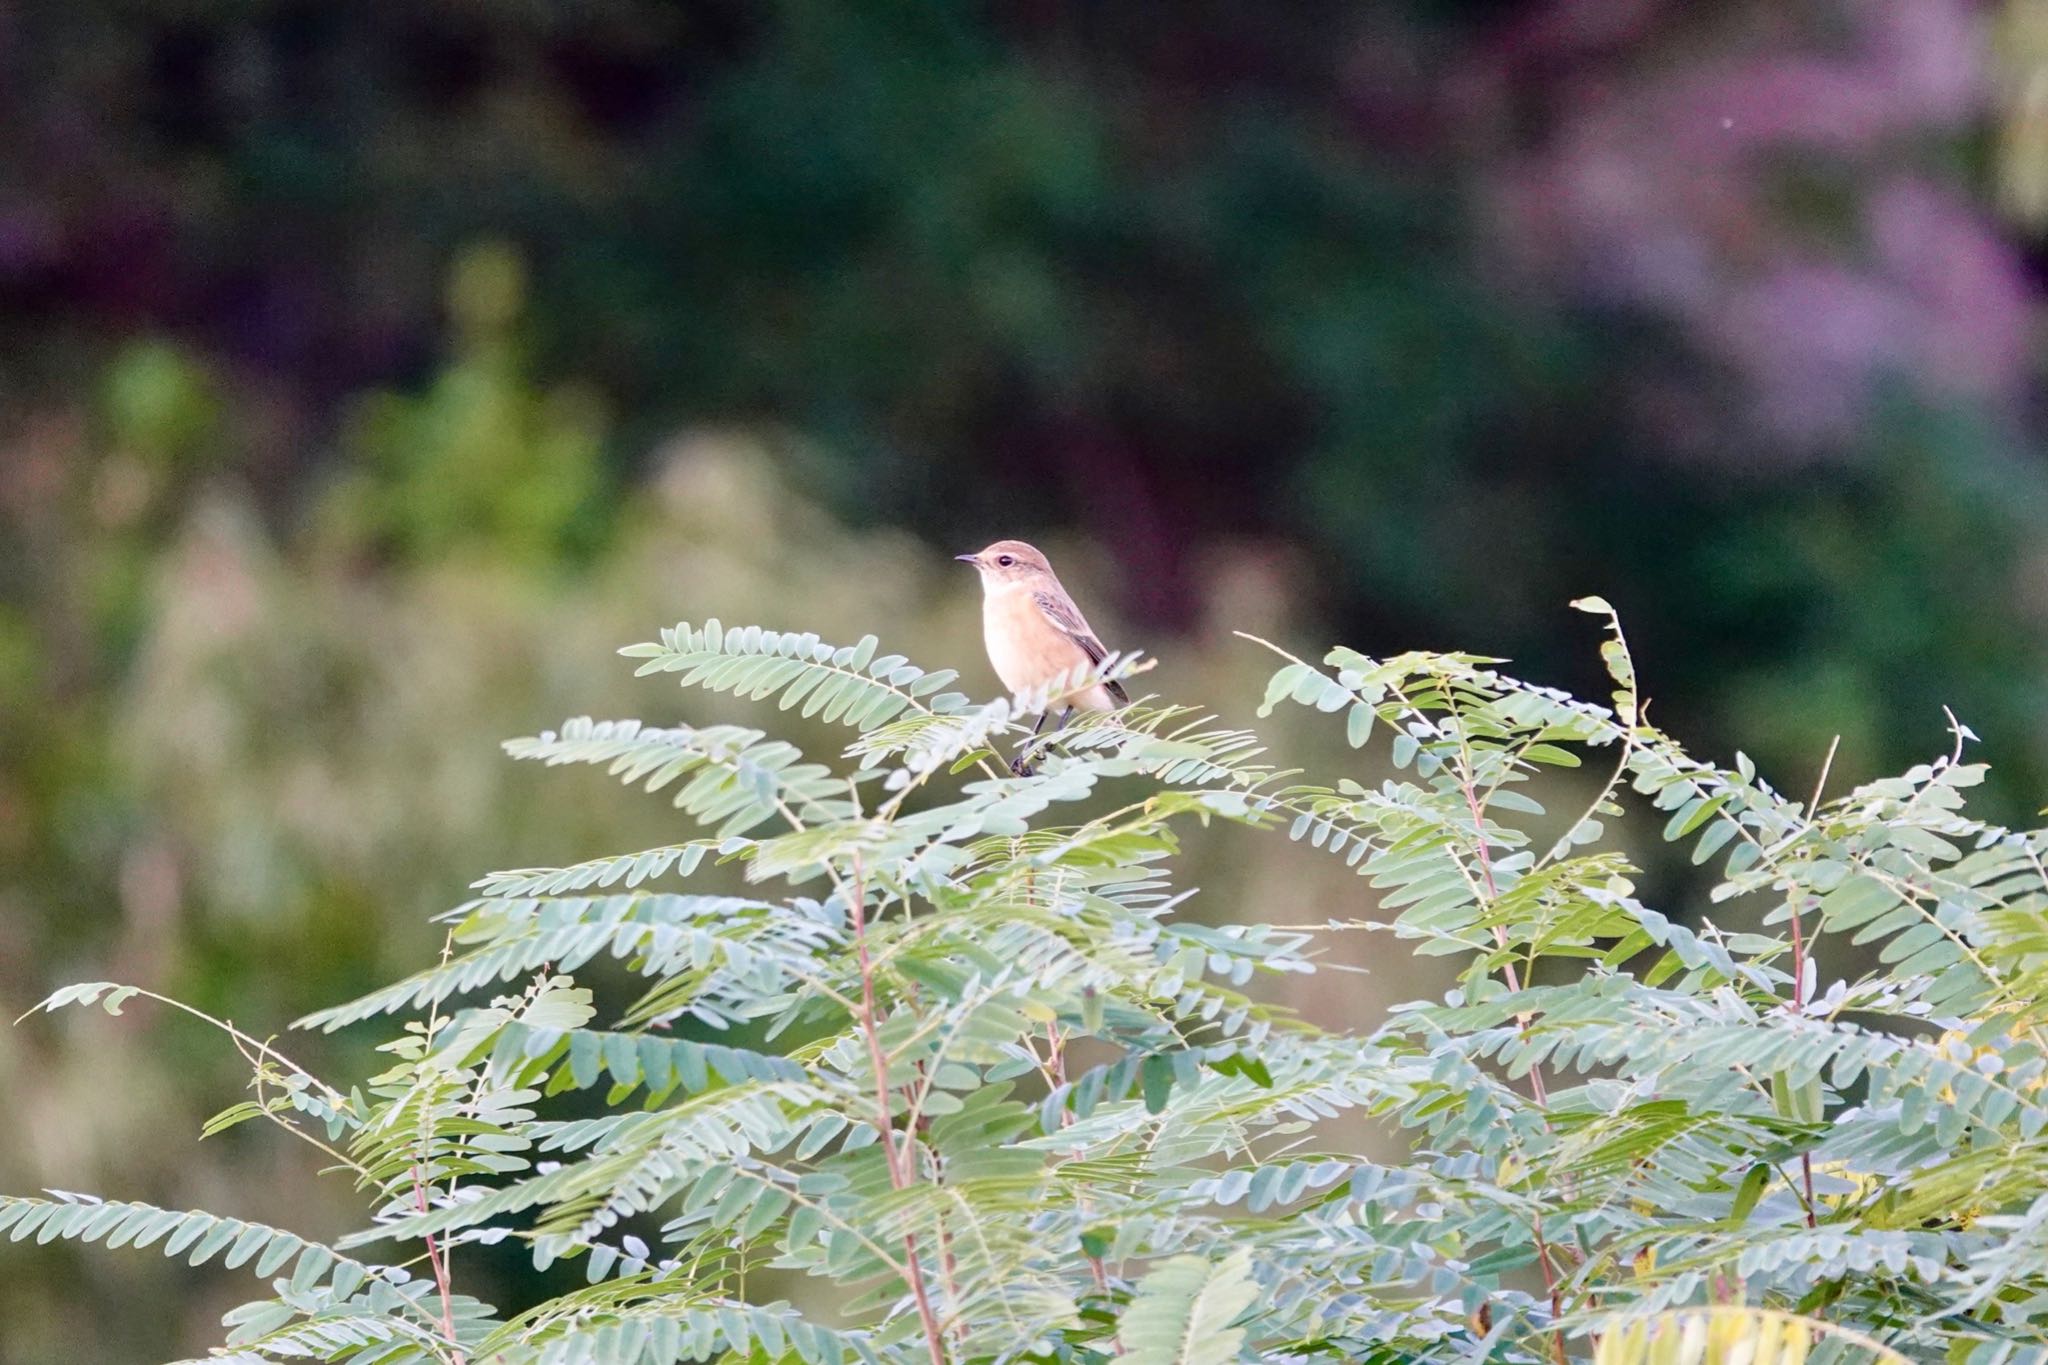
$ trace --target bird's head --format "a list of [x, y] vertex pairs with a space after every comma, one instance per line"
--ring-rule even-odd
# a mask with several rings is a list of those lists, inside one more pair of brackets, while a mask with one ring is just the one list
[[1013, 584], [1028, 585], [1052, 578], [1049, 563], [1043, 554], [1030, 544], [1016, 540], [1001, 540], [974, 554], [959, 555], [954, 558], [977, 567], [985, 588], [991, 590]]

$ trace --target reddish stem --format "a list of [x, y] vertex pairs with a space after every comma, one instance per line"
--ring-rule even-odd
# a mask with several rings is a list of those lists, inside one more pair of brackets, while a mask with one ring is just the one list
[[[428, 1258], [436, 1281], [442, 1312], [442, 1329], [454, 1352], [455, 1365], [464, 1365], [464, 1356], [457, 1342], [452, 1313], [452, 1297], [451, 1284], [446, 1264], [434, 1235], [429, 1233], [423, 1236]], [[423, 1215], [430, 1212], [420, 1167], [415, 1163], [411, 1170], [417, 1210]]]
[[[1484, 819], [1471, 778], [1463, 777], [1459, 783], [1474, 822], [1476, 847], [1489, 907], [1498, 900], [1497, 887], [1491, 864], [1490, 852], [1484, 830]], [[1530, 1068], [1531, 1092], [1540, 1106], [1548, 1107], [1547, 1088], [1539, 1063]], [[1511, 991], [1519, 993], [1521, 989], [1519, 974], [1510, 960], [1503, 964], [1504, 978]], [[1508, 941], [1505, 927], [1495, 925], [1493, 931], [1497, 945], [1505, 947]], [[1524, 1040], [1528, 1037], [1529, 1016], [1518, 1016]]]
[[879, 1118], [880, 1138], [893, 1187], [901, 1189], [905, 1183], [894, 1138], [892, 1109], [886, 1077], [887, 1067], [876, 1021], [876, 1002], [871, 961], [865, 938], [863, 908], [856, 904], [851, 911], [862, 994], [861, 1023], [873, 1073], [876, 1105]]
[[[911, 1182], [908, 1150], [911, 1136], [906, 1133], [901, 1153], [894, 1141], [894, 1121], [887, 1080], [886, 1060], [879, 1036], [872, 964], [865, 935], [865, 889], [859, 863], [856, 859], [852, 887], [848, 899], [862, 989], [861, 1023], [874, 1073], [878, 1128], [893, 1189], [902, 1190]], [[918, 1254], [916, 1233], [905, 1233], [906, 1274], [920, 1317], [932, 1365], [946, 1365], [942, 1333], [930, 1300]]]
[[[1056, 1085], [1065, 1085], [1067, 1078], [1064, 1035], [1060, 1031], [1057, 1022], [1048, 1023], [1048, 1066]], [[1097, 1291], [1107, 1296], [1110, 1290], [1105, 1264], [1099, 1256], [1085, 1253]], [[1072, 1122], [1072, 1115], [1062, 1108], [1059, 1125], [1064, 1128]]]
[[[1475, 841], [1489, 907], [1498, 901], [1498, 891], [1491, 864], [1490, 853], [1484, 829], [1484, 817], [1470, 776], [1461, 776], [1460, 785], [1474, 823]], [[1562, 1316], [1560, 1295], [1540, 1212], [1533, 1219], [1532, 1236], [1554, 1319]], [[1548, 1107], [1547, 1089], [1539, 1063], [1530, 1068], [1531, 1092], [1539, 1106]], [[1561, 1330], [1552, 1329], [1552, 1351], [1557, 1365], [1566, 1365], [1566, 1353]], [[1510, 960], [1503, 963], [1503, 973], [1510, 990], [1517, 993], [1521, 990], [1519, 974]], [[1496, 944], [1506, 947], [1507, 935], [1504, 926], [1494, 925]], [[1518, 1016], [1524, 1040], [1528, 1037], [1529, 1015]]]

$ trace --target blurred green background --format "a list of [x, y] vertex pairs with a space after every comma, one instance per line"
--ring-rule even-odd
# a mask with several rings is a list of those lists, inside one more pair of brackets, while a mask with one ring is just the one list
[[[1945, 704], [1986, 739], [1996, 816], [2029, 819], [2048, 771], [2048, 524], [2041, 344], [2048, 219], [2048, 4], [2041, 0], [1437, 0], [923, 3], [15, 0], [0, 19], [0, 1014], [75, 978], [120, 978], [186, 997], [258, 1032], [419, 964], [440, 942], [426, 921], [480, 873], [662, 842], [666, 807], [576, 775], [515, 771], [495, 744], [580, 712], [698, 720], [744, 713], [630, 678], [614, 647], [705, 615], [884, 641], [987, 692], [973, 583], [947, 556], [1009, 534], [1045, 543], [1104, 635], [1160, 656], [1152, 687], [1248, 719], [1267, 660], [1230, 636], [1493, 652], [1547, 683], [1600, 691], [1593, 626], [1563, 604], [1596, 591], [1621, 607], [1662, 724], [1724, 756], [1739, 744], [1785, 787], [1807, 783], [1835, 734], [1849, 780], [1945, 749]], [[136, 1006], [124, 1019], [40, 1019], [0, 1033], [0, 1190], [85, 1189], [335, 1231], [353, 1216], [350, 1194], [253, 1127], [195, 1146], [199, 1119], [239, 1097], [240, 1061], [204, 1032]], [[148, 1256], [0, 1246], [0, 1363], [155, 1361], [203, 1348], [243, 1284]], [[1367, 909], [1344, 871], [1268, 839], [1197, 860], [1208, 913], [1310, 920]], [[1282, 760], [1335, 763], [1328, 733], [1275, 720]], [[348, 1040], [301, 1040], [301, 1059], [348, 1076], [367, 1060]], [[1294, 1003], [1340, 1016], [1365, 988], [1334, 977]]]

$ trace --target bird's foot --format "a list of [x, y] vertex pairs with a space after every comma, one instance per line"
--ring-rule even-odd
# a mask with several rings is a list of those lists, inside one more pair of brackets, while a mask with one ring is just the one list
[[1013, 775], [1019, 777], [1028, 777], [1034, 775], [1036, 768], [1034, 763], [1025, 755], [1021, 753], [1010, 761], [1009, 768]]

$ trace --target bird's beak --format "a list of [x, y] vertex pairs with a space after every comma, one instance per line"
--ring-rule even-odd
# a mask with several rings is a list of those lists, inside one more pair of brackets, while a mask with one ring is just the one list
[[974, 554], [961, 554], [953, 557], [958, 561], [978, 565], [979, 561], [978, 555]]

